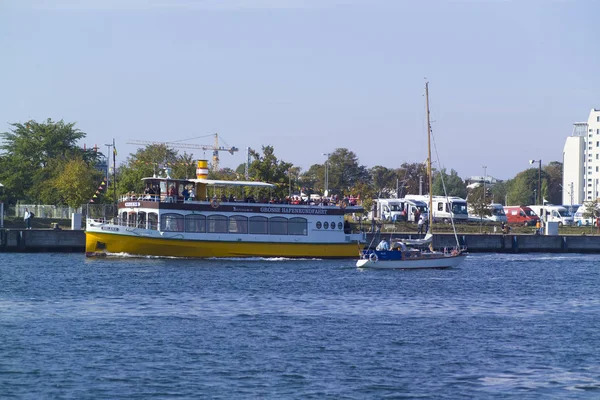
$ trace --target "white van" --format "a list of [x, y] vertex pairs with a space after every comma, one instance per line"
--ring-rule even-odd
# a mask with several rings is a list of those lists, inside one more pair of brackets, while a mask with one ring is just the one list
[[407, 219], [407, 215], [405, 207], [405, 199], [373, 199], [377, 206], [376, 218], [381, 220], [390, 221], [401, 221]]
[[492, 203], [488, 206], [490, 207], [491, 215], [485, 216], [482, 218], [474, 213], [473, 209], [469, 206], [469, 214], [468, 218], [472, 221], [480, 221], [482, 220], [488, 222], [492, 222], [507, 223], [508, 219], [505, 213], [504, 209], [502, 205], [498, 203]]
[[[442, 221], [448, 223], [452, 218], [456, 222], [467, 221], [468, 217], [467, 201], [461, 198], [450, 196], [449, 197], [441, 196], [432, 196], [432, 210], [429, 211], [433, 213], [433, 219], [436, 221]], [[406, 199], [423, 201], [424, 203], [429, 204], [429, 195], [407, 195]]]
[[567, 208], [563, 206], [553, 205], [547, 205], [539, 206], [541, 205], [531, 205], [529, 206], [540, 218], [547, 222], [557, 222], [560, 226], [564, 225], [568, 226], [573, 225], [574, 219], [573, 217], [569, 215]]
[[[586, 212], [586, 207], [584, 203], [583, 205], [579, 206], [577, 210], [574, 215], [574, 224], [578, 226], [584, 226], [595, 225], [595, 223], [594, 219], [590, 217], [586, 218], [585, 219], [584, 215]], [[600, 210], [600, 205], [598, 207]]]

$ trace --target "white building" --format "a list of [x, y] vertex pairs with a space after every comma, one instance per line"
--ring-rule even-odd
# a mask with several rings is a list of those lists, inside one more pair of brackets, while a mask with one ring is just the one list
[[567, 138], [563, 151], [563, 204], [579, 204], [599, 197], [600, 183], [600, 110], [592, 109], [587, 122], [574, 123], [572, 135]]

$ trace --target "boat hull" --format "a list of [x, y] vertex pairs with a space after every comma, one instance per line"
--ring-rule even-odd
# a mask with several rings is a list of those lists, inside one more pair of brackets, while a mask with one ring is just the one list
[[357, 261], [356, 266], [360, 268], [389, 269], [439, 269], [456, 267], [463, 262], [467, 255], [466, 254], [448, 255], [440, 253], [440, 256], [435, 256], [411, 259], [382, 260], [371, 258], [362, 258]]
[[357, 253], [362, 249], [362, 245], [356, 242], [338, 243], [293, 243], [277, 242], [223, 241], [168, 239], [138, 236], [123, 235], [100, 232], [88, 231], [86, 235], [86, 256], [98, 256], [117, 253], [125, 253], [133, 255], [173, 257], [204, 258], [260, 257], [311, 258], [355, 258]]

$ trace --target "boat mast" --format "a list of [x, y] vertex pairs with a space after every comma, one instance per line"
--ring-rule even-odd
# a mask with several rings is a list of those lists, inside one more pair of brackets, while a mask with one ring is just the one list
[[426, 82], [425, 90], [426, 102], [427, 133], [428, 141], [428, 147], [427, 168], [429, 191], [429, 224], [428, 231], [431, 232], [433, 223], [433, 213], [432, 204], [433, 206], [432, 197], [432, 181], [431, 158], [431, 131], [430, 118], [429, 103], [428, 86], [428, 82]]

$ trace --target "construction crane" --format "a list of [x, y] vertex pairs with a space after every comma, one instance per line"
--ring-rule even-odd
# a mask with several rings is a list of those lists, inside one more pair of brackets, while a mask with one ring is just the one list
[[215, 145], [204, 145], [185, 143], [181, 142], [185, 140], [192, 140], [214, 135], [207, 135], [199, 137], [187, 139], [180, 141], [168, 142], [164, 142], [140, 140], [131, 140], [126, 142], [127, 144], [148, 145], [164, 145], [170, 147], [176, 148], [199, 149], [206, 151], [207, 150], [213, 150], [212, 165], [212, 171], [219, 171], [219, 151], [226, 151], [233, 155], [233, 154], [239, 150], [237, 147], [231, 146], [219, 146], [219, 137], [217, 133], [214, 134], [215, 141]]

